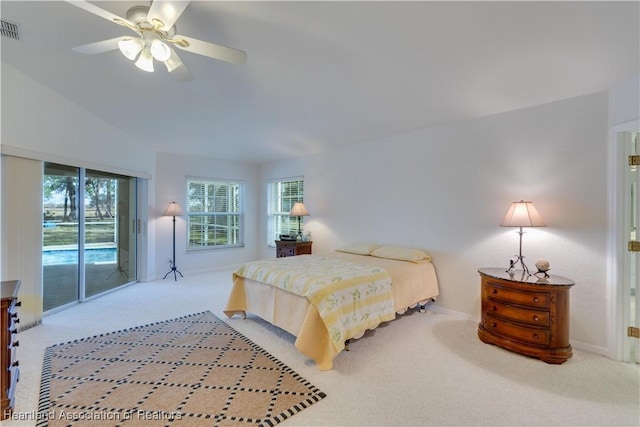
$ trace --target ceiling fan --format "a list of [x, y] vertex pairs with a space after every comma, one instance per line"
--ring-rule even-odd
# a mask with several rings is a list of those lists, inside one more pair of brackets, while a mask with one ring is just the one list
[[173, 47], [189, 52], [220, 60], [238, 64], [245, 63], [248, 55], [243, 51], [177, 34], [175, 23], [190, 2], [184, 1], [153, 0], [150, 6], [139, 5], [131, 7], [123, 18], [86, 1], [64, 0], [71, 4], [110, 21], [128, 28], [137, 34], [134, 36], [123, 36], [84, 45], [72, 48], [77, 52], [87, 54], [96, 54], [119, 49], [124, 56], [133, 61], [138, 68], [148, 72], [153, 72], [154, 59], [164, 64], [169, 72], [181, 80], [192, 80], [193, 76], [182, 62]]

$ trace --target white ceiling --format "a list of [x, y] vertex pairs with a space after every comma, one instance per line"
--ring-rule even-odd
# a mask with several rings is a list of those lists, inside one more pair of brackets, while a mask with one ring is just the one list
[[[247, 51], [248, 61], [243, 65], [235, 65], [180, 51], [180, 57], [196, 79], [190, 82], [176, 81], [160, 63], [152, 75], [138, 69], [118, 51], [89, 56], [73, 52], [72, 47], [132, 33], [126, 29], [62, 1], [0, 1], [1, 18], [19, 25], [20, 40], [1, 38], [1, 63], [10, 65], [139, 140], [150, 141], [158, 150], [260, 163], [317, 152], [332, 146], [362, 142], [444, 123], [474, 118], [604, 90], [639, 73], [640, 31], [639, 2], [457, 2], [302, 2], [237, 2], [192, 1], [176, 24], [178, 33]], [[150, 4], [145, 1], [97, 1], [92, 3], [122, 17], [133, 4]]]

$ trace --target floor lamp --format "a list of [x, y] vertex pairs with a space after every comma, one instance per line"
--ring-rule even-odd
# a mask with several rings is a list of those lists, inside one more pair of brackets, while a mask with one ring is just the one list
[[523, 269], [523, 274], [530, 276], [529, 270], [524, 262], [524, 257], [522, 254], [522, 243], [523, 227], [542, 227], [546, 226], [542, 218], [533, 205], [532, 201], [526, 201], [522, 200], [518, 202], [513, 202], [502, 221], [500, 225], [510, 227], [519, 227], [519, 254], [514, 256], [510, 261], [510, 265], [506, 272], [513, 274], [516, 266], [519, 262]]
[[171, 262], [171, 269], [167, 272], [163, 278], [164, 279], [173, 272], [174, 276], [174, 281], [177, 281], [177, 274], [183, 277], [182, 273], [177, 269], [175, 261], [175, 253], [176, 241], [175, 236], [176, 216], [184, 215], [179, 205], [173, 200], [163, 214], [163, 216], [171, 216], [173, 223], [173, 256]]

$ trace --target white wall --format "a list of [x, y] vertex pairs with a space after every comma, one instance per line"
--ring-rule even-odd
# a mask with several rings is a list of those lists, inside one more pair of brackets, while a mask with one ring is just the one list
[[[305, 175], [305, 204], [310, 212], [305, 229], [314, 233], [314, 253], [329, 251], [347, 242], [366, 241], [411, 246], [426, 249], [431, 253], [441, 286], [440, 308], [478, 319], [480, 311], [480, 290], [477, 269], [486, 266], [506, 267], [510, 257], [518, 252], [518, 236], [514, 229], [500, 227], [499, 223], [513, 200], [532, 199], [549, 227], [529, 229], [524, 236], [523, 251], [530, 268], [539, 257], [551, 261], [551, 273], [571, 278], [576, 282], [571, 295], [571, 339], [597, 351], [606, 352], [606, 266], [607, 210], [606, 185], [607, 93], [599, 93], [469, 121], [436, 127], [360, 145], [353, 145], [306, 157], [263, 165], [261, 172], [262, 202], [267, 180], [281, 177]], [[274, 256], [267, 247], [266, 231], [261, 228], [261, 256]]]
[[137, 140], [115, 128], [100, 118], [79, 107], [68, 99], [52, 91], [9, 65], [2, 63], [2, 117], [1, 144], [50, 155], [54, 159], [58, 157], [75, 160], [83, 166], [103, 165], [107, 167], [149, 174], [153, 173], [155, 160], [147, 143]]
[[258, 192], [257, 188], [258, 170], [256, 165], [197, 157], [193, 157], [159, 152], [157, 156], [156, 171], [156, 205], [149, 209], [149, 223], [155, 223], [156, 235], [156, 258], [155, 277], [163, 277], [170, 268], [168, 261], [172, 256], [172, 218], [161, 216], [170, 202], [175, 200], [186, 212], [186, 186], [187, 176], [215, 179], [237, 180], [245, 183], [244, 209], [245, 215], [245, 248], [218, 249], [186, 253], [186, 217], [176, 217], [176, 266], [183, 275], [202, 271], [213, 270], [229, 266], [236, 266], [257, 256], [257, 242], [256, 238], [258, 218]]
[[640, 74], [639, 74], [613, 87], [609, 92], [609, 124], [613, 126], [619, 124], [638, 119], [640, 116]]

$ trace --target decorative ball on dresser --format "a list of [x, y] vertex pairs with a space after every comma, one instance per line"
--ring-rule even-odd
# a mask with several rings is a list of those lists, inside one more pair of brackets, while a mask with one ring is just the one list
[[533, 274], [537, 277], [541, 276], [545, 278], [548, 278], [549, 276], [547, 272], [550, 270], [550, 266], [549, 261], [548, 261], [544, 259], [537, 259], [535, 263], [536, 269], [537, 267], [537, 272]]

